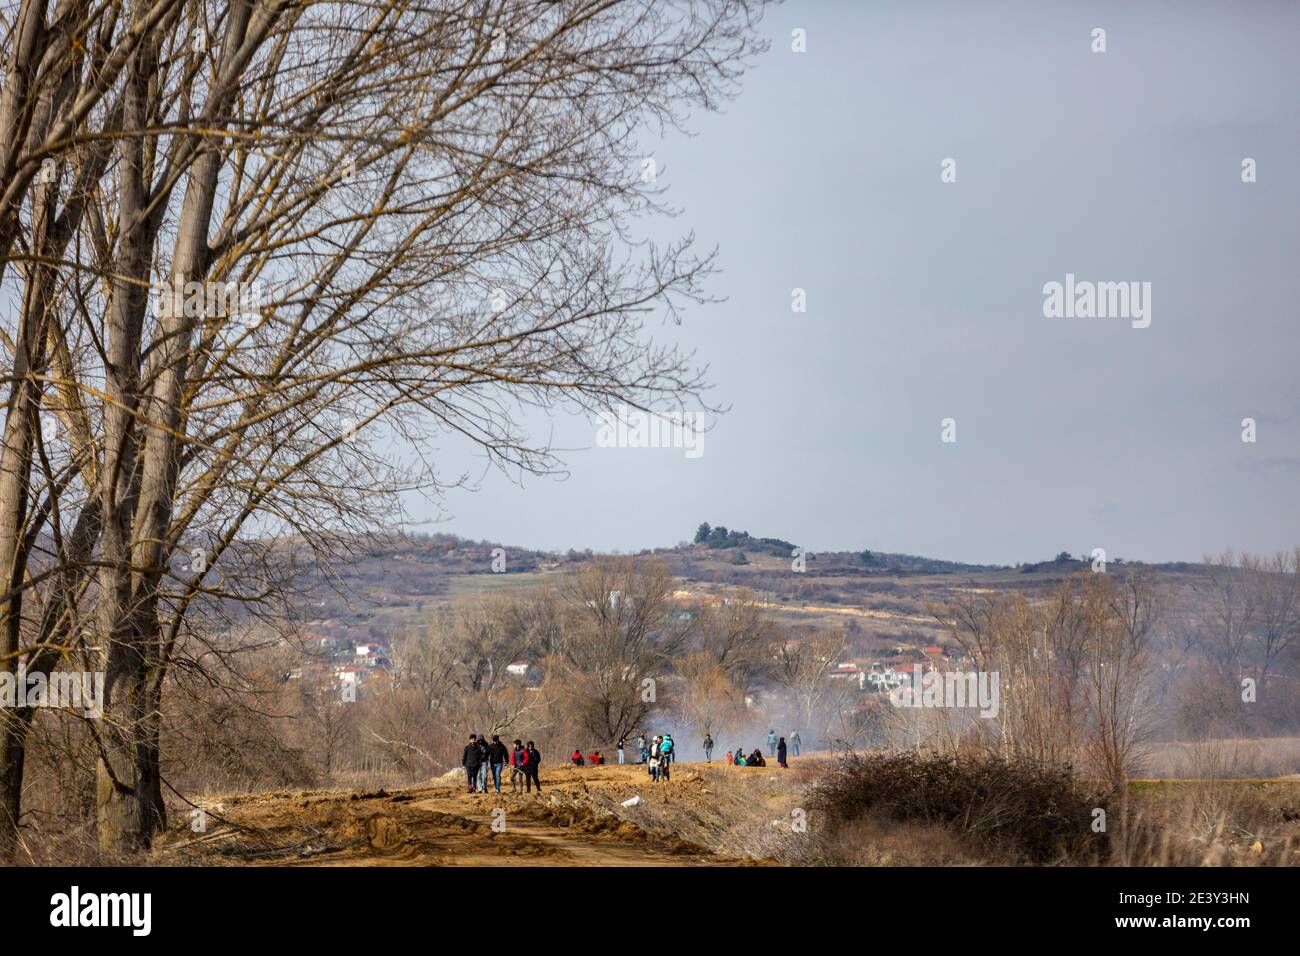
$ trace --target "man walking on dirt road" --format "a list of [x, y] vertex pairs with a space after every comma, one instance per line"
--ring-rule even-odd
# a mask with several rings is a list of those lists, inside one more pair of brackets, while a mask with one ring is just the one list
[[489, 752], [487, 738], [482, 735], [478, 735], [477, 746], [479, 757], [478, 771], [476, 780], [478, 792], [487, 793], [487, 778], [489, 758]]
[[527, 757], [521, 740], [517, 739], [513, 741], [513, 748], [510, 753], [510, 782], [512, 789], [512, 793], [523, 793], [526, 774], [526, 767]]
[[532, 785], [536, 785], [537, 793], [541, 793], [541, 787], [538, 775], [541, 755], [534, 745], [534, 741], [528, 741], [525, 751], [527, 761], [524, 768], [525, 772], [525, 783], [527, 791], [531, 793]]
[[501, 742], [499, 736], [494, 734], [491, 739], [491, 743], [488, 748], [491, 774], [496, 793], [501, 794], [501, 780], [503, 767], [509, 755], [506, 747]]
[[467, 773], [468, 789], [470, 793], [475, 793], [480, 764], [480, 754], [478, 746], [478, 739], [476, 734], [470, 734], [468, 745], [464, 748], [462, 764]]

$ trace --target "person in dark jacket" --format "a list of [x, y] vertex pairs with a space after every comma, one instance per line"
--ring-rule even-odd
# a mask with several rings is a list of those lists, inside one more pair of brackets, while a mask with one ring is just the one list
[[530, 792], [534, 784], [540, 795], [541, 789], [540, 780], [538, 776], [541, 758], [541, 754], [534, 745], [534, 741], [528, 741], [525, 750], [527, 761], [525, 765], [525, 784], [528, 792]]
[[488, 747], [490, 769], [496, 793], [501, 793], [501, 780], [503, 769], [509, 755], [507, 748], [500, 740], [499, 735], [492, 735], [491, 742]]
[[778, 765], [783, 768], [788, 768], [787, 759], [787, 745], [784, 737], [780, 737], [776, 750]]
[[523, 793], [526, 772], [527, 758], [522, 741], [516, 738], [513, 742], [513, 748], [510, 753], [510, 780], [512, 792]]
[[479, 762], [476, 783], [478, 792], [486, 793], [488, 768], [490, 758], [487, 738], [483, 735], [478, 735], [477, 745], [479, 756]]
[[462, 765], [466, 770], [468, 782], [468, 789], [470, 793], [475, 792], [479, 769], [481, 761], [477, 734], [470, 734], [468, 746], [464, 747]]

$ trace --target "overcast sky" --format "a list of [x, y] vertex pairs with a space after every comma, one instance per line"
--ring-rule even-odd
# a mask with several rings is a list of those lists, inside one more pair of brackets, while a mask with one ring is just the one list
[[[443, 521], [425, 528], [530, 547], [634, 550], [678, 543], [704, 520], [822, 550], [871, 548], [977, 562], [1011, 563], [1104, 547], [1111, 558], [1189, 561], [1222, 549], [1271, 550], [1300, 544], [1300, 390], [1296, 383], [1300, 212], [1300, 3], [871, 2], [816, 0], [773, 8], [763, 25], [772, 42], [724, 113], [695, 117], [692, 138], [674, 136], [654, 148], [660, 177], [683, 216], [651, 229], [664, 238], [692, 228], [704, 246], [718, 245], [722, 272], [709, 287], [727, 302], [689, 312], [684, 326], [659, 328], [710, 364], [711, 400], [731, 406], [692, 459], [681, 449], [599, 448], [593, 423], [565, 418], [539, 422], [564, 447], [571, 477], [511, 483], [449, 437], [437, 452], [444, 474], [482, 476], [476, 491], [455, 490], [442, 499]], [[1136, 329], [1127, 318], [1045, 318], [1043, 286], [1069, 273], [1081, 280], [1150, 282], [1150, 326]], [[411, 498], [413, 516], [433, 519], [436, 507]], [[794, 288], [806, 289], [807, 313], [790, 310]], [[1257, 182], [1242, 183], [1242, 161], [1255, 159]], [[806, 53], [790, 50], [795, 28], [806, 31]], [[1242, 419], [1256, 421], [1256, 442], [1242, 441]], [[956, 183], [940, 181], [946, 158], [956, 161]], [[1105, 29], [1105, 53], [1092, 52], [1094, 27]], [[941, 441], [944, 418], [954, 419], [956, 442]]]

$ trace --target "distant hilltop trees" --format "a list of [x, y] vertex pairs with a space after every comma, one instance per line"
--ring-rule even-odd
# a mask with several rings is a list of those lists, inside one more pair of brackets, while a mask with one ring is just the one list
[[784, 556], [789, 556], [795, 547], [792, 543], [777, 538], [755, 538], [745, 531], [731, 531], [723, 526], [712, 527], [705, 521], [698, 526], [694, 539], [694, 544], [702, 544], [712, 549], [740, 548]]

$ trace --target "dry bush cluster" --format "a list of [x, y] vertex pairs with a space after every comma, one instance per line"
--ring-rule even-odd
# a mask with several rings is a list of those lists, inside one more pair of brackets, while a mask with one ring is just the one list
[[1092, 864], [1106, 857], [1106, 839], [1093, 831], [1094, 810], [1107, 808], [1103, 796], [1079, 782], [1067, 768], [1041, 763], [1025, 757], [1001, 758], [992, 754], [896, 751], [870, 755], [849, 755], [809, 794], [809, 809], [822, 817], [819, 848], [833, 863], [851, 854], [864, 821], [930, 825], [959, 834], [965, 846], [996, 862], [1046, 864], [1064, 862]]

